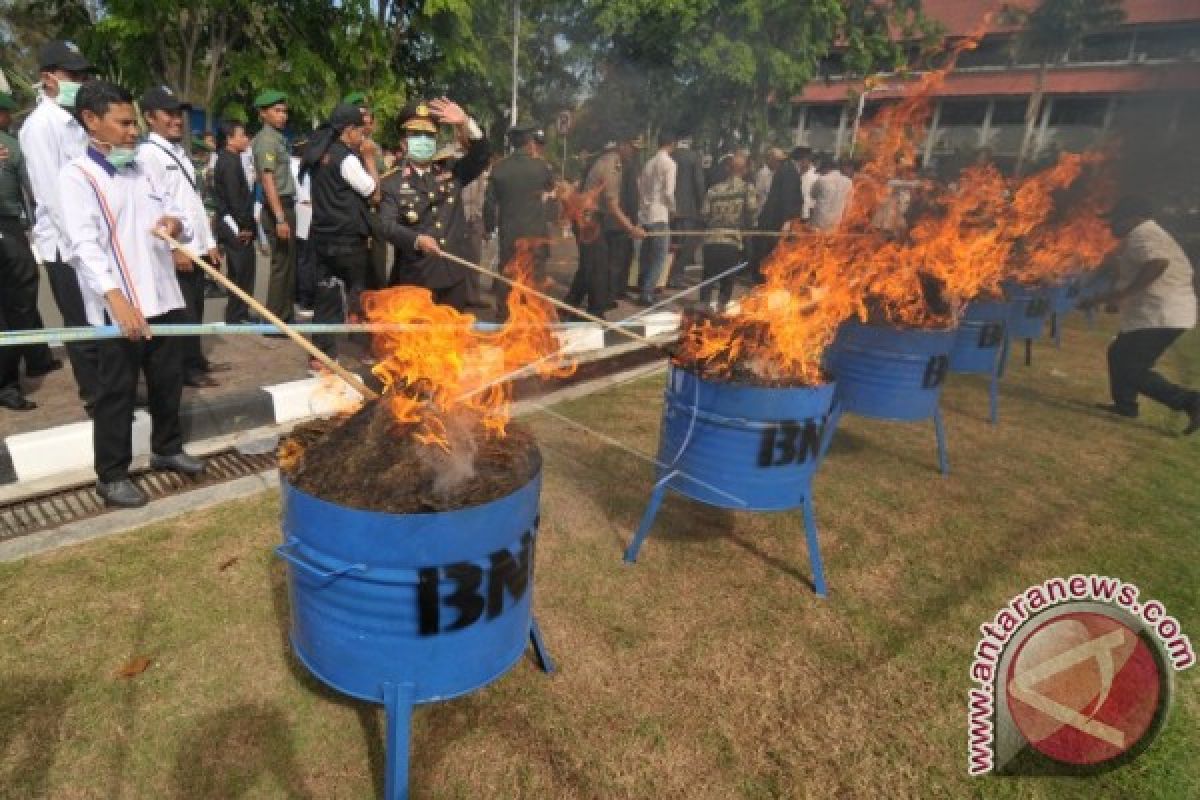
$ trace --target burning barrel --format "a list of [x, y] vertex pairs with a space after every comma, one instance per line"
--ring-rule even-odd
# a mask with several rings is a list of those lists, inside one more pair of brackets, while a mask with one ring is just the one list
[[1004, 353], [1006, 358], [1013, 339], [1024, 339], [1026, 346], [1026, 366], [1032, 363], [1032, 341], [1043, 336], [1046, 319], [1051, 310], [1050, 296], [1044, 288], [1027, 286], [1014, 282], [1007, 282], [1004, 287], [1005, 295], [1009, 302], [1011, 311], [1008, 326], [1009, 345]]
[[827, 352], [827, 364], [837, 383], [837, 403], [840, 410], [876, 419], [899, 421], [934, 420], [940, 468], [944, 474], [949, 471], [940, 401], [941, 394], [956, 336], [955, 329], [918, 329], [866, 324], [851, 320], [840, 327], [836, 339]]
[[780, 511], [802, 508], [816, 593], [823, 598], [827, 594], [812, 501], [811, 481], [824, 455], [837, 422], [838, 413], [833, 406], [835, 384], [777, 388], [708, 380], [674, 363], [669, 367], [655, 485], [638, 529], [624, 556], [627, 563], [635, 561], [668, 489], [696, 501], [720, 508], [754, 511]]
[[386, 800], [407, 799], [410, 722], [413, 706], [445, 700], [478, 690], [509, 672], [531, 643], [544, 671], [553, 671], [532, 614], [534, 558], [541, 481], [540, 458], [530, 436], [518, 488], [488, 502], [420, 513], [394, 513], [350, 507], [301, 490], [286, 469], [282, 484], [284, 542], [275, 551], [288, 565], [288, 584], [292, 610], [291, 641], [296, 656], [314, 676], [340, 693], [384, 706], [388, 715]]
[[949, 362], [950, 372], [961, 374], [980, 374], [989, 376], [990, 421], [994, 424], [998, 421], [998, 387], [1002, 372], [1002, 363], [1007, 337], [1007, 325], [1011, 310], [1008, 303], [995, 301], [975, 301], [968, 305], [959, 324]]

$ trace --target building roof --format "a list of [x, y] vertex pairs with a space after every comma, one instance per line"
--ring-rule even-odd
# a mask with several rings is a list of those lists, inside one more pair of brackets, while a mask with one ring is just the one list
[[[1005, 6], [1030, 9], [1037, 6], [1038, 0], [924, 0], [922, 7], [925, 15], [942, 23], [948, 36], [964, 36], [977, 32], [985, 15], [989, 12], [997, 12]], [[1195, 0], [1124, 0], [1123, 5], [1126, 15], [1125, 24], [1149, 24], [1188, 21], [1200, 21], [1200, 4]], [[987, 28], [987, 32], [1001, 32], [1014, 30], [1016, 26], [999, 24], [994, 19], [992, 24]]]
[[[1100, 67], [1056, 68], [1047, 73], [1045, 91], [1049, 94], [1077, 94], [1200, 91], [1200, 63], [1175, 64]], [[1036, 87], [1037, 67], [990, 71], [951, 73], [936, 95], [940, 97], [982, 97], [1031, 94]], [[806, 87], [799, 101], [806, 103], [839, 103], [862, 89], [862, 81], [839, 81], [830, 83], [813, 83]], [[905, 96], [916, 80], [893, 78], [870, 94], [872, 100], [894, 99]]]

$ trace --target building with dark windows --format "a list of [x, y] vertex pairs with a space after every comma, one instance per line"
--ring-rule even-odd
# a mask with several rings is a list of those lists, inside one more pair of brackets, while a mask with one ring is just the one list
[[[1116, 28], [1090, 35], [1079, 48], [1063, 53], [1047, 74], [1043, 106], [1036, 122], [1029, 158], [1043, 160], [1062, 150], [1075, 151], [1098, 144], [1125, 131], [1153, 138], [1165, 146], [1200, 137], [1200, 0], [1124, 0], [1125, 21]], [[976, 50], [965, 52], [937, 95], [923, 154], [927, 165], [967, 160], [986, 147], [1000, 165], [1013, 163], [1022, 143], [1027, 105], [1036, 85], [1039, 64], [1021, 63], [1012, 42], [1019, 31], [997, 13]], [[913, 76], [883, 75], [863, 97], [863, 80], [841, 76], [837, 53], [824, 64], [823, 77], [812, 81], [793, 105], [794, 142], [839, 155], [847, 155], [860, 107], [865, 121], [883, 104], [904, 95], [914, 82]], [[942, 24], [949, 41], [978, 31], [987, 12], [1000, 12], [1006, 0], [924, 0], [925, 13]]]

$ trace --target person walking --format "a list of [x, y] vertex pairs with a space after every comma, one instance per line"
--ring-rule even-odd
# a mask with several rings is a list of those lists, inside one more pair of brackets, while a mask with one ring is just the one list
[[139, 374], [145, 372], [151, 421], [151, 467], [195, 475], [203, 471], [205, 463], [184, 453], [179, 410], [183, 384], [182, 349], [176, 336], [150, 337], [150, 324], [179, 324], [186, 320], [186, 307], [169, 246], [154, 234], [161, 231], [184, 243], [192, 239], [188, 211], [176, 205], [172, 194], [154, 182], [154, 171], [137, 161], [135, 146], [138, 130], [131, 93], [102, 80], [91, 80], [78, 91], [77, 114], [90, 139], [85, 153], [61, 168], [58, 192], [72, 201], [62, 206], [71, 266], [77, 271], [86, 315], [90, 326], [118, 325], [125, 338], [98, 341], [98, 379], [94, 405], [93, 445], [98, 494], [111, 506], [134, 507], [145, 505], [147, 496], [129, 480], [135, 398]]
[[[366, 140], [363, 114], [357, 106], [343, 103], [335, 107], [327, 123], [313, 135], [302, 159], [301, 174], [311, 173], [313, 212], [311, 234], [317, 269], [314, 323], [342, 323], [350, 314], [361, 315], [360, 300], [364, 273], [370, 268], [368, 202], [378, 197], [380, 177], [376, 166], [374, 144]], [[313, 336], [313, 343], [330, 357], [336, 357], [336, 342], [331, 334]], [[320, 361], [312, 359], [309, 368], [321, 369]]]
[[[41, 86], [37, 105], [27, 118], [19, 133], [19, 141], [35, 205], [33, 229], [34, 246], [44, 264], [51, 292], [66, 327], [86, 327], [88, 323], [77, 275], [67, 262], [70, 255], [66, 245], [65, 219], [59, 189], [58, 175], [62, 167], [85, 152], [88, 136], [73, 114], [77, 92], [94, 68], [72, 41], [54, 40], [43, 45], [38, 53]], [[65, 347], [81, 399], [87, 412], [92, 413], [97, 386], [98, 345], [91, 341], [67, 343]]]
[[[168, 86], [160, 85], [148, 89], [140, 99], [141, 111], [150, 132], [147, 138], [138, 148], [138, 160], [149, 173], [153, 184], [168, 192], [174, 205], [184, 210], [193, 234], [192, 249], [216, 268], [220, 263], [220, 254], [211, 228], [201, 192], [200, 176], [182, 143], [185, 132], [184, 113], [191, 109]], [[210, 388], [220, 385], [210, 374], [229, 370], [229, 364], [212, 362], [204, 355], [200, 336], [181, 337], [178, 345], [183, 351], [184, 385], [197, 388]], [[177, 277], [187, 305], [187, 321], [194, 324], [203, 323], [206, 273], [195, 268], [187, 256], [177, 252], [172, 254], [178, 273]]]
[[[246, 293], [253, 295], [256, 274], [254, 200], [242, 163], [242, 155], [250, 148], [250, 140], [244, 124], [238, 121], [221, 122], [218, 131], [219, 150], [213, 172], [213, 186], [216, 238], [224, 250], [225, 261], [229, 278]], [[248, 307], [243, 300], [231, 293], [225, 311], [225, 322], [232, 325], [250, 322], [251, 316]]]
[[[742, 232], [750, 227], [758, 212], [756, 186], [745, 179], [748, 163], [745, 156], [738, 154], [730, 159], [728, 178], [708, 189], [702, 209], [703, 219], [707, 231], [703, 251], [703, 279], [707, 281], [735, 266], [743, 260], [744, 254]], [[732, 296], [735, 273], [720, 279], [716, 303], [712, 304], [713, 285], [709, 284], [700, 289], [699, 301], [714, 311], [724, 312]]]
[[673, 134], [665, 133], [659, 139], [659, 148], [654, 157], [648, 160], [642, 169], [639, 188], [640, 204], [638, 215], [639, 224], [647, 233], [647, 238], [643, 241], [639, 255], [638, 290], [637, 303], [642, 306], [651, 306], [655, 301], [654, 295], [666, 261], [670, 242], [668, 236], [670, 219], [675, 210], [677, 166], [671, 155], [675, 148], [676, 140]]
[[296, 294], [295, 199], [296, 189], [290, 166], [290, 156], [283, 132], [288, 120], [287, 96], [283, 92], [267, 89], [253, 100], [263, 125], [252, 141], [253, 162], [263, 197], [261, 223], [268, 240], [271, 261], [266, 307], [284, 322], [293, 321]]
[[[494, 165], [489, 178], [483, 208], [484, 231], [497, 231], [499, 267], [503, 272], [513, 258], [519, 240], [525, 238], [538, 240], [534, 256], [534, 279], [538, 284], [544, 279], [548, 247], [543, 241], [546, 237], [545, 195], [554, 188], [554, 172], [544, 157], [545, 132], [533, 122], [525, 121], [511, 128], [508, 134], [514, 152]], [[495, 288], [497, 311], [502, 321], [507, 315], [508, 285], [498, 282]]]
[[1108, 348], [1107, 357], [1112, 403], [1098, 406], [1103, 410], [1125, 417], [1136, 418], [1139, 413], [1138, 396], [1145, 396], [1175, 411], [1185, 412], [1189, 418], [1183, 434], [1192, 434], [1200, 429], [1200, 391], [1173, 384], [1154, 369], [1156, 363], [1178, 338], [1197, 324], [1197, 301], [1193, 267], [1181, 246], [1155, 221], [1151, 204], [1144, 197], [1128, 196], [1118, 201], [1109, 216], [1112, 231], [1121, 241], [1114, 257], [1116, 266], [1115, 289], [1089, 298], [1084, 306], [1103, 305], [1120, 309], [1120, 332]]

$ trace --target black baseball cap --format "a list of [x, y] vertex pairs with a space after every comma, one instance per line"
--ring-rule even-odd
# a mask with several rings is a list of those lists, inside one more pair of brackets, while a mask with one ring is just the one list
[[140, 100], [140, 107], [143, 112], [159, 110], [166, 111], [175, 111], [192, 108], [190, 103], [184, 102], [168, 87], [164, 85], [159, 85], [146, 90]]
[[73, 72], [81, 72], [92, 71], [94, 68], [74, 42], [67, 40], [52, 40], [42, 45], [38, 51], [38, 62], [40, 71], [51, 71], [55, 69], [61, 69]]
[[351, 126], [363, 126], [365, 121], [363, 114], [359, 106], [346, 103], [339, 103], [330, 114], [329, 121], [330, 126], [339, 131]]

